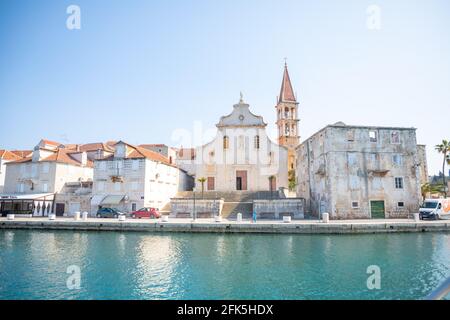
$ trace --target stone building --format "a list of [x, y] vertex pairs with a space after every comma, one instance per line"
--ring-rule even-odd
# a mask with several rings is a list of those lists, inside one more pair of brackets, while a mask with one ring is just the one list
[[31, 155], [19, 160], [8, 162], [6, 165], [6, 172], [4, 190], [0, 197], [0, 210], [3, 215], [7, 213], [26, 214], [32, 214], [36, 216], [45, 216], [53, 212], [59, 215], [63, 215], [64, 209], [55, 205], [55, 194], [60, 193], [66, 183], [86, 181], [92, 180], [93, 172], [93, 165], [92, 161], [88, 160], [86, 152], [70, 150], [66, 149], [64, 145], [59, 143], [47, 140], [41, 140], [34, 149]]
[[271, 141], [266, 132], [266, 124], [261, 116], [254, 115], [249, 109], [249, 105], [243, 102], [242, 95], [239, 103], [234, 105], [233, 110], [229, 115], [222, 117], [217, 125], [218, 131], [214, 140], [202, 146], [196, 148], [195, 155], [195, 172], [197, 189], [201, 190], [201, 184], [197, 179], [206, 178], [205, 190], [226, 192], [233, 191], [274, 191], [288, 186], [288, 180], [286, 167], [288, 152], [287, 148]]
[[358, 218], [387, 218], [406, 217], [409, 213], [417, 212], [421, 198], [420, 187], [422, 177], [426, 168], [426, 159], [421, 146], [417, 146], [415, 128], [350, 126], [340, 122], [333, 125], [328, 125], [304, 141], [297, 149], [297, 195], [306, 199], [307, 210], [316, 217], [325, 212], [329, 212], [332, 219]]
[[99, 207], [112, 207], [127, 212], [133, 211], [145, 207], [153, 207], [159, 209], [163, 208], [177, 192], [187, 190], [192, 186], [192, 178], [185, 172], [169, 162], [169, 159], [158, 153], [139, 146], [134, 146], [124, 142], [120, 141], [114, 145], [115, 150], [114, 154], [108, 157], [94, 161], [94, 173], [93, 194], [91, 202], [91, 215], [95, 215]]
[[138, 146], [152, 151], [161, 154], [168, 159], [170, 164], [176, 164], [177, 152], [177, 150], [164, 144], [143, 144]]

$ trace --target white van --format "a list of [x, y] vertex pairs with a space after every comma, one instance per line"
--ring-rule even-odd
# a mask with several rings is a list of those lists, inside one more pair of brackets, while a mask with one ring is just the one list
[[450, 197], [445, 199], [426, 199], [423, 203], [419, 211], [419, 215], [421, 220], [426, 219], [432, 219], [436, 220], [441, 219], [450, 219]]

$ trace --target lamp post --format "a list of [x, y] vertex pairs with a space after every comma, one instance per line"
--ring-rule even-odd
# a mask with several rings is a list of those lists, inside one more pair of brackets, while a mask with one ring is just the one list
[[196, 189], [194, 186], [193, 191], [193, 221], [196, 221], [196, 200], [195, 193]]

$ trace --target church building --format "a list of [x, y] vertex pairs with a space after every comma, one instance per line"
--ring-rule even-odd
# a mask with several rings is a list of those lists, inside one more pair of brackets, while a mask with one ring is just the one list
[[270, 140], [266, 132], [266, 124], [261, 116], [256, 115], [251, 112], [248, 104], [244, 102], [241, 94], [240, 102], [235, 104], [230, 114], [222, 117], [217, 125], [218, 131], [214, 140], [196, 149], [196, 188], [201, 191], [202, 183], [198, 180], [204, 178], [204, 191], [253, 191], [275, 191], [281, 188], [288, 188], [288, 177], [286, 167], [288, 152], [287, 147], [278, 145]]

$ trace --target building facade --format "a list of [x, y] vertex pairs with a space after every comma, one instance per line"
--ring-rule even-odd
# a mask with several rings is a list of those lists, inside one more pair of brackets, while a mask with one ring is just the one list
[[306, 199], [307, 210], [316, 217], [325, 212], [329, 212], [331, 219], [362, 218], [388, 218], [405, 217], [414, 212], [418, 212], [421, 196], [420, 190], [422, 173], [421, 169], [424, 165], [424, 155], [419, 155], [421, 149], [417, 147], [415, 128], [348, 126], [343, 123], [337, 123], [324, 128], [303, 142], [297, 149], [297, 194]]
[[260, 116], [254, 115], [249, 109], [249, 105], [243, 102], [242, 95], [239, 103], [234, 105], [233, 110], [229, 115], [222, 117], [217, 125], [218, 131], [216, 137], [210, 142], [195, 149], [195, 166], [196, 186], [197, 190], [201, 190], [202, 184], [199, 179], [205, 179], [203, 184], [206, 191], [236, 192], [243, 191], [274, 191], [280, 188], [286, 188], [288, 184], [287, 172], [286, 167], [288, 152], [287, 148], [271, 141], [267, 135], [266, 130], [267, 125]]
[[0, 210], [3, 215], [7, 213], [26, 214], [32, 214], [36, 216], [44, 216], [56, 211], [58, 214], [58, 208], [55, 207], [54, 196], [61, 191], [66, 183], [71, 182], [79, 182], [92, 180], [93, 174], [93, 166], [92, 162], [88, 160], [85, 152], [70, 151], [65, 149], [64, 146], [58, 143], [42, 139], [34, 149], [32, 155], [19, 160], [8, 162], [6, 166], [5, 186], [1, 198], [1, 205]]
[[129, 212], [137, 210], [143, 207], [153, 207], [158, 209], [162, 209], [178, 191], [188, 190], [192, 185], [191, 177], [174, 165], [170, 163], [168, 159], [160, 154], [144, 148], [136, 146], [120, 141], [115, 146], [115, 151], [112, 156], [100, 159], [94, 161], [94, 173], [93, 194], [91, 202], [91, 215], [95, 215], [97, 211], [100, 207], [113, 207], [125, 212]]
[[10, 151], [6, 150], [0, 150], [0, 194], [2, 193], [4, 189], [5, 177], [6, 167], [6, 163], [13, 161], [16, 161], [22, 159], [20, 156]]

